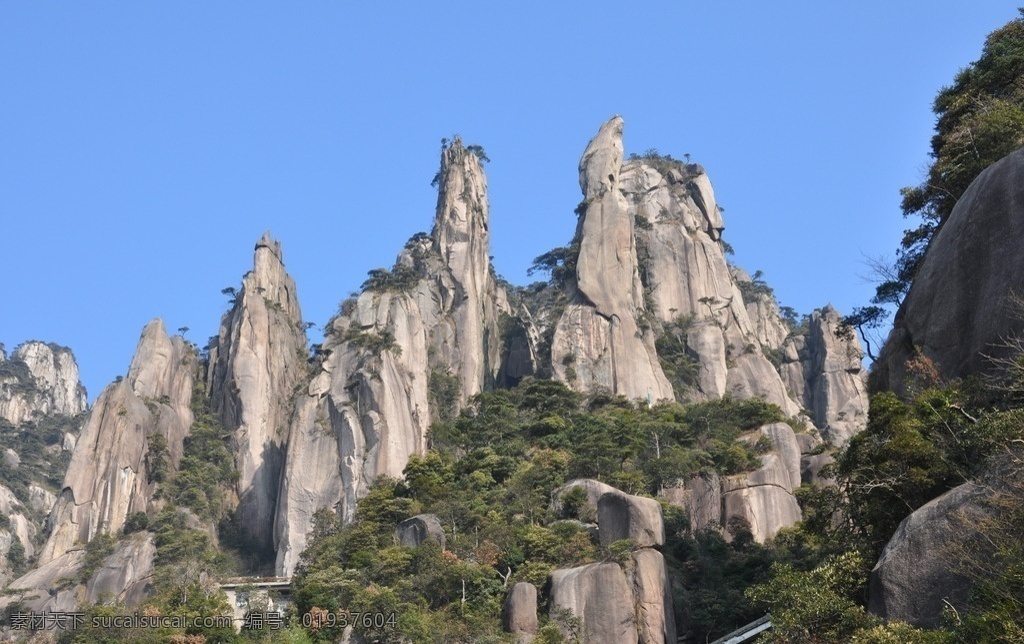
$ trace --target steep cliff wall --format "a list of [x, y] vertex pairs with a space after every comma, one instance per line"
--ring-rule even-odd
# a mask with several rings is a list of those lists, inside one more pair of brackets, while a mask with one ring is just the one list
[[488, 208], [485, 177], [479, 158], [456, 138], [442, 153], [437, 209], [432, 234], [414, 236], [400, 254], [393, 269], [372, 271], [361, 295], [345, 303], [339, 316], [328, 324], [319, 365], [298, 402], [291, 430], [275, 529], [278, 574], [290, 574], [304, 545], [314, 512], [329, 507], [351, 521], [357, 500], [379, 475], [400, 476], [410, 455], [426, 450], [426, 432], [432, 419], [455, 412], [470, 396], [494, 384], [504, 374], [529, 373], [530, 347], [503, 347], [501, 320], [511, 312], [504, 290], [496, 284], [489, 261]]
[[237, 485], [239, 525], [254, 548], [265, 552], [272, 547], [274, 520], [294, 391], [306, 374], [307, 345], [294, 281], [285, 270], [280, 244], [267, 233], [255, 244], [253, 270], [245, 275], [232, 307], [222, 320], [218, 336], [210, 348], [209, 389], [212, 405], [227, 430], [232, 431], [238, 480]]
[[163, 437], [173, 467], [180, 460], [184, 441], [193, 420], [190, 404], [197, 363], [196, 351], [180, 337], [168, 337], [161, 319], [155, 319], [144, 328], [126, 378], [108, 386], [100, 395], [89, 414], [73, 454], [61, 492], [50, 514], [50, 535], [40, 554], [38, 563], [43, 564], [62, 556], [76, 545], [88, 542], [99, 532], [115, 533], [121, 529], [130, 513], [147, 511], [156, 487], [150, 480], [150, 438], [157, 433]]

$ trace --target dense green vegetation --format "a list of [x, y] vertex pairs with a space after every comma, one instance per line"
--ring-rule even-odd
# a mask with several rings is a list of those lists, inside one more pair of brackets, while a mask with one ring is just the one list
[[[343, 527], [332, 512], [320, 512], [294, 583], [299, 613], [378, 610], [398, 616], [393, 624], [356, 630], [391, 642], [403, 636], [418, 642], [503, 641], [498, 618], [506, 592], [516, 581], [529, 581], [543, 589], [551, 570], [618, 557], [616, 548], [600, 549], [583, 525], [565, 519], [590, 519], [576, 495], [567, 495], [559, 512], [552, 504], [552, 491], [573, 478], [594, 477], [633, 493], [650, 494], [704, 472], [740, 473], [759, 466], [753, 445], [735, 440], [745, 432], [782, 417], [778, 408], [760, 401], [727, 399], [692, 405], [664, 404], [648, 408], [612, 395], [584, 397], [555, 381], [526, 378], [516, 387], [477, 395], [458, 417], [433, 425], [428, 453], [410, 458], [402, 480], [380, 479], [359, 503], [354, 524]], [[665, 549], [686, 590], [680, 600], [690, 606], [695, 632], [721, 634], [757, 615], [742, 589], [765, 577], [773, 555], [741, 533], [729, 544], [717, 533], [692, 535], [682, 510], [665, 505], [669, 541]], [[447, 550], [431, 544], [415, 549], [395, 545], [395, 528], [400, 521], [424, 511], [438, 516], [445, 527]], [[315, 640], [329, 641], [339, 633], [326, 625], [310, 633]], [[553, 626], [545, 630], [544, 641], [562, 641]], [[722, 583], [731, 589], [722, 595]]]

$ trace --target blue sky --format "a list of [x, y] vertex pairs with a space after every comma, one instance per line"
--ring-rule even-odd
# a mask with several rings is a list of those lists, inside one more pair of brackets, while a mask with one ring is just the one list
[[158, 316], [203, 346], [228, 305], [221, 288], [237, 285], [251, 265], [253, 244], [267, 228], [283, 242], [286, 266], [297, 281], [304, 318], [321, 326], [372, 268], [391, 264], [407, 237], [431, 226], [436, 196], [429, 183], [437, 169], [440, 138], [456, 133], [487, 149], [493, 254], [498, 272], [520, 284], [533, 257], [570, 240], [580, 197], [576, 167], [584, 146], [602, 122], [617, 112], [625, 118], [626, 152], [654, 149], [704, 164], [725, 210], [725, 238], [736, 250], [734, 261], [752, 272], [760, 268], [781, 302], [804, 313], [830, 302], [842, 311], [867, 302], [872, 292], [863, 256], [892, 254], [906, 225], [899, 214], [899, 188], [922, 179], [934, 120], [929, 108], [936, 92], [980, 53], [985, 35], [1017, 16], [1016, 2], [817, 2], [484, 3], [198, 2], [152, 3], [4, 3], [0, 8], [0, 339], [9, 349], [28, 339], [55, 341], [74, 349], [91, 399], [128, 366], [143, 324]]

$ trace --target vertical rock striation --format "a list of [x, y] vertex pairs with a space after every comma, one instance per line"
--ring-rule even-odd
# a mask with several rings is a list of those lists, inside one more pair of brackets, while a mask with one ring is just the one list
[[457, 139], [442, 151], [437, 208], [432, 233], [413, 236], [399, 255], [393, 270], [372, 271], [361, 295], [344, 303], [340, 315], [328, 324], [320, 362], [296, 408], [292, 423], [275, 529], [278, 574], [290, 574], [302, 550], [316, 510], [331, 508], [348, 521], [353, 518], [356, 502], [379, 475], [400, 476], [410, 456], [426, 450], [426, 433], [431, 420], [454, 412], [471, 396], [492, 385], [504, 374], [517, 377], [531, 371], [531, 347], [505, 347], [501, 323], [511, 312], [505, 291], [497, 285], [489, 261], [487, 183], [479, 157]]
[[126, 378], [108, 386], [100, 395], [87, 418], [66, 474], [62, 490], [50, 514], [51, 533], [39, 556], [38, 563], [43, 564], [60, 557], [78, 544], [86, 543], [100, 532], [117, 533], [130, 513], [147, 511], [157, 485], [150, 480], [155, 464], [149, 448], [151, 437], [159, 433], [166, 444], [171, 467], [176, 467], [182, 455], [184, 441], [193, 420], [190, 404], [197, 363], [196, 351], [180, 337], [168, 337], [161, 319], [155, 319], [144, 328]]
[[620, 189], [623, 120], [616, 116], [603, 125], [587, 147], [580, 162], [580, 184], [584, 195], [583, 210], [577, 231], [579, 246], [576, 291], [556, 325], [552, 345], [552, 366], [556, 377], [581, 391], [605, 390], [631, 398], [674, 399], [672, 389], [659, 363], [650, 326], [640, 329], [646, 310], [632, 221], [628, 204]]
[[245, 275], [232, 307], [222, 320], [218, 336], [210, 348], [210, 399], [225, 428], [232, 432], [238, 479], [237, 487], [239, 524], [254, 547], [261, 551], [271, 550], [273, 541], [273, 529], [294, 391], [306, 375], [307, 345], [294, 281], [285, 270], [280, 243], [270, 237], [268, 231], [255, 245], [253, 270]]

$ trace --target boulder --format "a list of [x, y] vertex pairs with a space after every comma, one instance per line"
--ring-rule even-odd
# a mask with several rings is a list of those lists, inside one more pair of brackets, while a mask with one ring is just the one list
[[400, 545], [408, 547], [419, 547], [429, 539], [433, 539], [441, 546], [442, 550], [446, 547], [446, 537], [438, 517], [431, 514], [421, 514], [405, 520], [398, 524], [396, 531], [396, 537]]
[[506, 598], [504, 606], [504, 617], [503, 622], [505, 631], [519, 636], [521, 641], [529, 641], [529, 637], [536, 633], [538, 629], [538, 592], [535, 586], [527, 582], [518, 582], [513, 587]]
[[573, 616], [580, 620], [583, 641], [598, 644], [635, 644], [639, 641], [635, 615], [633, 591], [622, 568], [615, 562], [603, 562], [552, 572], [550, 584], [550, 620], [563, 625], [562, 631], [568, 636], [569, 632], [564, 626], [564, 617]]
[[1024, 322], [1010, 302], [1024, 280], [1024, 253], [1019, 252], [1024, 242], [1024, 150], [1017, 150], [984, 170], [970, 185], [957, 202], [951, 214], [933, 237], [911, 287], [895, 317], [893, 327], [872, 373], [872, 387], [902, 391], [908, 377], [907, 364], [919, 351], [933, 363], [941, 377], [949, 379], [994, 370], [988, 355], [996, 358], [1009, 356], [1008, 349], [999, 346], [1009, 337], [1024, 331]]
[[970, 580], [956, 571], [957, 556], [950, 545], [967, 542], [974, 532], [969, 527], [988, 513], [982, 503], [988, 493], [984, 487], [975, 483], [966, 483], [949, 491], [919, 508], [903, 520], [883, 551], [870, 576], [868, 609], [873, 613], [889, 620], [902, 620], [919, 627], [934, 628], [941, 624], [942, 612], [947, 603], [960, 611], [967, 605]]
[[551, 509], [556, 515], [563, 516], [565, 511], [563, 500], [566, 494], [576, 489], [582, 490], [586, 496], [585, 504], [579, 510], [580, 518], [586, 520], [596, 520], [598, 500], [606, 493], [619, 491], [616, 488], [594, 479], [574, 479], [556, 489], [552, 494]]
[[655, 499], [631, 495], [615, 490], [604, 494], [598, 500], [597, 511], [600, 541], [602, 545], [607, 547], [616, 541], [624, 539], [632, 539], [637, 547], [662, 546], [665, 540], [665, 534], [661, 506]]
[[633, 553], [634, 568], [633, 577], [639, 641], [646, 644], [675, 644], [677, 639], [672, 591], [667, 564], [662, 554], [656, 550], [645, 548]]
[[771, 453], [761, 456], [762, 466], [757, 471], [722, 479], [723, 507], [723, 524], [731, 534], [740, 527], [748, 528], [757, 542], [763, 542], [772, 537], [782, 528], [792, 525], [802, 518], [800, 508], [794, 496], [790, 469], [778, 454]]

